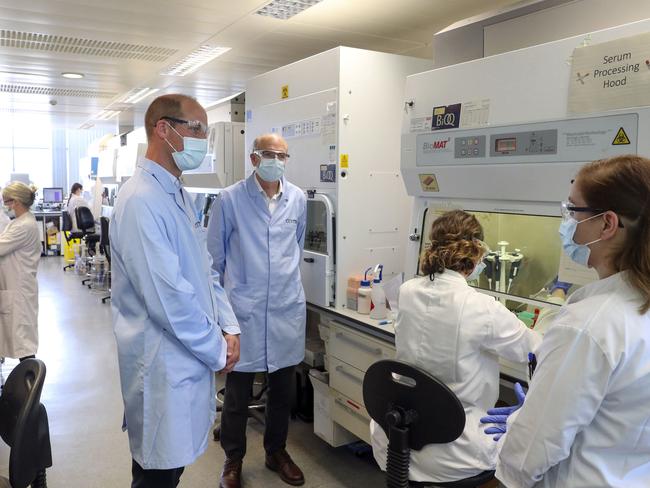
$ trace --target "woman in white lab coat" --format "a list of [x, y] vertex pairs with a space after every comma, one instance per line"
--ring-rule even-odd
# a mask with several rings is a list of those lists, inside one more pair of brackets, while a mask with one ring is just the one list
[[20, 182], [13, 182], [2, 190], [3, 204], [10, 214], [15, 216], [0, 235], [0, 357], [20, 358], [22, 360], [35, 355], [38, 347], [38, 328], [37, 324], [38, 308], [38, 290], [36, 274], [41, 252], [41, 246], [38, 226], [33, 215], [29, 210], [35, 199], [35, 190]]
[[79, 207], [87, 207], [89, 206], [85, 199], [82, 196], [83, 190], [83, 186], [79, 183], [74, 183], [71, 188], [70, 193], [69, 199], [66, 208], [71, 220], [72, 224], [72, 231], [78, 231], [76, 219], [76, 215], [75, 210]]
[[646, 488], [650, 483], [650, 159], [629, 155], [590, 163], [581, 169], [572, 185], [568, 201], [563, 204], [563, 220], [560, 231], [564, 251], [577, 263], [594, 268], [600, 279], [583, 287], [570, 296], [546, 334], [537, 354], [538, 365], [523, 406], [508, 418], [507, 433], [502, 437], [496, 476], [509, 488], [544, 487], [592, 488], [597, 487]]
[[[465, 430], [457, 440], [448, 444], [431, 444], [418, 451], [411, 451], [410, 480], [417, 481], [450, 482], [474, 476], [484, 471], [494, 469], [497, 455], [496, 442], [484, 434], [479, 419], [497, 402], [499, 389], [499, 371], [498, 356], [517, 362], [526, 363], [528, 355], [541, 341], [541, 336], [530, 330], [499, 302], [469, 286], [467, 281], [477, 279], [484, 267], [483, 259], [488, 247], [482, 242], [483, 231], [477, 219], [468, 213], [459, 210], [446, 213], [434, 221], [430, 233], [430, 245], [421, 258], [421, 272], [426, 276], [409, 280], [400, 287], [399, 310], [395, 326], [396, 358], [426, 370], [447, 385], [457, 396], [465, 409], [466, 417]], [[386, 462], [387, 438], [382, 428], [373, 421], [371, 427], [373, 451], [378, 464], [385, 470]]]

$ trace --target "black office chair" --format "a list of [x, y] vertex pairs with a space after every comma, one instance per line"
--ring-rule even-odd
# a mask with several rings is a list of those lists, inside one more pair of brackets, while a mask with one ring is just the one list
[[[62, 231], [65, 239], [69, 246], [72, 240], [77, 239], [83, 238], [83, 233], [79, 231], [72, 231], [72, 220], [65, 208], [62, 212]], [[74, 262], [63, 267], [64, 272], [70, 268], [74, 268]]]
[[387, 487], [392, 488], [425, 487], [470, 488], [480, 486], [494, 478], [494, 471], [486, 471], [476, 476], [452, 482], [409, 482], [410, 449], [420, 450], [427, 444], [445, 444], [456, 440], [463, 432], [465, 425], [465, 414], [462, 404], [451, 390], [436, 378], [425, 371], [410, 364], [394, 360], [382, 360], [375, 363], [367, 370], [363, 383], [363, 399], [368, 413], [383, 429], [389, 440], [386, 473]]
[[82, 206], [75, 209], [75, 214], [77, 223], [77, 227], [82, 234], [82, 236], [88, 248], [88, 255], [93, 255], [95, 250], [95, 244], [100, 241], [100, 236], [95, 231], [95, 220], [91, 211], [88, 207]]
[[45, 363], [37, 359], [26, 359], [17, 365], [7, 378], [0, 397], [0, 436], [10, 446], [9, 479], [0, 477], [0, 488], [47, 488], [45, 469], [52, 466], [52, 461], [48, 419], [46, 408], [39, 402], [46, 373]]
[[[100, 241], [100, 236], [95, 231], [95, 222], [94, 217], [91, 211], [88, 207], [82, 206], [75, 209], [75, 213], [78, 229], [82, 232], [84, 241], [87, 249], [87, 256], [93, 256], [95, 253], [95, 244]], [[86, 285], [91, 281], [90, 277], [82, 280], [82, 285]]]
[[108, 295], [101, 299], [102, 303], [104, 303], [111, 298], [111, 270], [110, 272], [111, 262], [110, 244], [109, 235], [109, 227], [110, 223], [109, 218], [101, 216], [100, 219], [100, 250], [105, 256], [108, 264], [108, 268], [106, 271], [107, 275], [108, 291]]

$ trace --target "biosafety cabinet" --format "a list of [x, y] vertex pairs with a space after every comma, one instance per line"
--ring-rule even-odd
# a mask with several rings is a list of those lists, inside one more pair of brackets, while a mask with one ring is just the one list
[[240, 122], [227, 122], [223, 121], [208, 125], [208, 152], [201, 166], [193, 170], [185, 171], [183, 175], [183, 180], [186, 187], [191, 188], [198, 188], [208, 191], [224, 188], [244, 178], [244, 172], [246, 155], [245, 146], [245, 124]]
[[[405, 98], [408, 109], [402, 118], [401, 168], [406, 191], [414, 197], [406, 262], [406, 279], [418, 275], [420, 257], [427, 245], [431, 223], [443, 212], [457, 207], [475, 214], [485, 230], [485, 240], [492, 250], [485, 260], [487, 268], [473, 285], [499, 299], [516, 313], [554, 311], [559, 305], [549, 293], [554, 279], [571, 283], [569, 293], [596, 278], [595, 272], [572, 263], [563, 255], [558, 229], [561, 220], [560, 203], [568, 198], [571, 182], [582, 165], [593, 160], [630, 153], [650, 156], [650, 109], [646, 107], [622, 108], [615, 110], [569, 113], [576, 87], [572, 83], [582, 83], [572, 70], [571, 61], [580, 49], [598, 49], [598, 44], [620, 39], [623, 47], [638, 34], [650, 31], [650, 22], [645, 21], [619, 27], [413, 75], [406, 80]], [[625, 62], [638, 62], [650, 74], [643, 57], [635, 61], [632, 54]]]
[[[251, 149], [256, 136], [270, 132], [281, 134], [288, 142], [290, 159], [286, 166], [286, 178], [304, 190], [307, 196], [308, 208], [305, 248], [301, 269], [307, 301], [320, 306], [346, 307], [347, 278], [378, 262], [384, 264], [384, 275], [389, 276], [403, 271], [411, 202], [402, 185], [399, 168], [400, 126], [405, 108], [403, 94], [405, 78], [409, 74], [420, 72], [431, 66], [431, 61], [343, 47], [339, 47], [250, 79], [246, 87], [246, 148]], [[247, 161], [247, 175], [254, 168]]]

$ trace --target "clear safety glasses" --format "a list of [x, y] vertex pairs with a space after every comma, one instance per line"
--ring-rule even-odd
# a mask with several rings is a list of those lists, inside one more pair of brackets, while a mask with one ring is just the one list
[[276, 158], [281, 161], [286, 162], [290, 157], [289, 153], [275, 151], [271, 150], [256, 150], [253, 152], [262, 158], [267, 159], [274, 159]]
[[[589, 207], [583, 206], [585, 207], [575, 206], [572, 202], [568, 201], [561, 202], [561, 214], [563, 219], [567, 220], [571, 218], [577, 220], [575, 216], [575, 212], [587, 212], [595, 214], [600, 214], [609, 211], [604, 209]], [[618, 223], [618, 227], [625, 228], [619, 216]]]
[[186, 125], [188, 129], [192, 132], [195, 137], [203, 138], [207, 136], [208, 129], [207, 125], [197, 120], [186, 120], [168, 116], [164, 116], [159, 119], [162, 120], [167, 120], [175, 123], [182, 124]]

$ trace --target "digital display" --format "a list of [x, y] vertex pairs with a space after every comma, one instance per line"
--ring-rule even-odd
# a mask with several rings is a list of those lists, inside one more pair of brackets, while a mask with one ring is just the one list
[[503, 153], [512, 152], [516, 151], [516, 138], [504, 138], [500, 139], [495, 139], [495, 151]]

